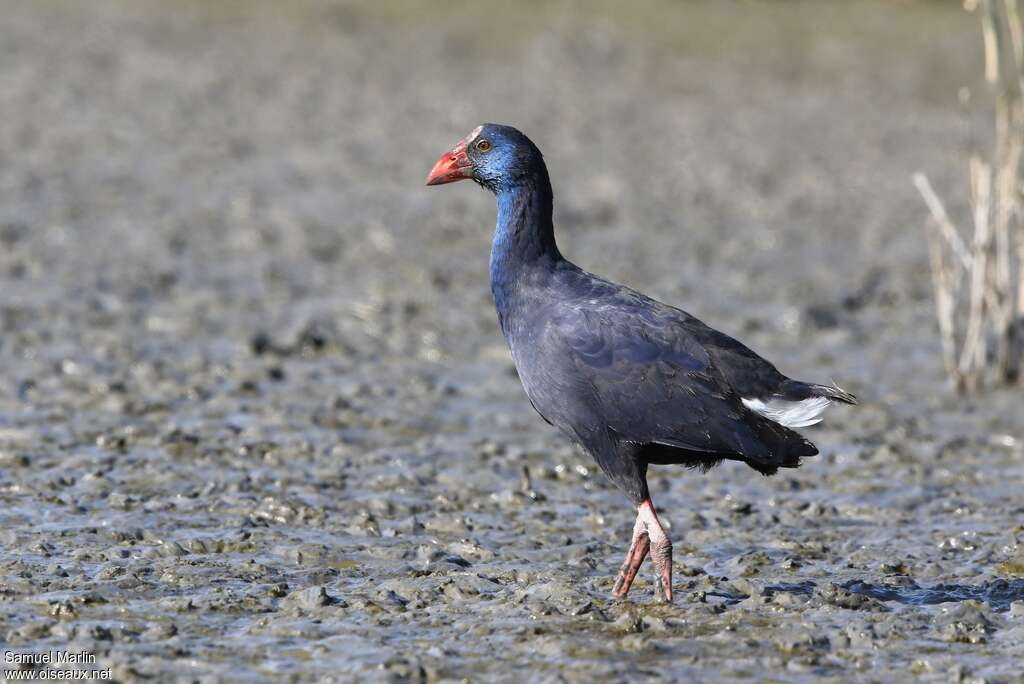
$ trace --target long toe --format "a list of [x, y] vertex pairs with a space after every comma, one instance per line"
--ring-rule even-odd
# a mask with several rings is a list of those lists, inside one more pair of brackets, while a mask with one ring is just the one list
[[670, 540], [666, 538], [654, 544], [651, 550], [651, 556], [657, 572], [657, 582], [662, 597], [665, 602], [672, 602], [673, 597], [672, 586], [672, 545]]
[[618, 598], [625, 597], [629, 590], [642, 564], [650, 549], [650, 538], [645, 530], [634, 537], [625, 561], [621, 567], [613, 589], [613, 595]]

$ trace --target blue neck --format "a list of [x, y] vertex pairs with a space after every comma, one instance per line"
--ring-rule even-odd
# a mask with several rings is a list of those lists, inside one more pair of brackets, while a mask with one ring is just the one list
[[523, 282], [532, 274], [550, 272], [562, 259], [554, 239], [552, 219], [552, 192], [546, 172], [518, 185], [499, 189], [496, 193], [497, 205], [497, 223], [490, 256], [490, 275], [491, 287], [500, 320], [504, 329], [505, 316], [514, 305]]

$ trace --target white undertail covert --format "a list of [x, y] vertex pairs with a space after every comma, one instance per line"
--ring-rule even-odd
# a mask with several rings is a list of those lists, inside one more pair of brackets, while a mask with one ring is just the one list
[[816, 424], [822, 420], [824, 411], [831, 405], [832, 401], [826, 397], [812, 397], [801, 400], [788, 400], [777, 397], [770, 397], [766, 400], [747, 398], [742, 399], [743, 404], [751, 410], [765, 417], [786, 427], [793, 428], [804, 427]]

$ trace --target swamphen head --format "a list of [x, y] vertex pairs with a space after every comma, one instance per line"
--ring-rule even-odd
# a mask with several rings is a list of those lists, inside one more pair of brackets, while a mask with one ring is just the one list
[[531, 140], [518, 130], [510, 126], [489, 123], [479, 126], [438, 160], [425, 181], [427, 185], [437, 185], [465, 179], [471, 179], [495, 193], [514, 187], [530, 180], [540, 173], [546, 173], [541, 153]]

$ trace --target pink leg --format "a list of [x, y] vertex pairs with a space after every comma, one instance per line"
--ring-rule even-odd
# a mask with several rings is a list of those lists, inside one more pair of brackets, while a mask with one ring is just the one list
[[618, 598], [624, 597], [628, 592], [636, 576], [643, 561], [647, 555], [650, 547], [650, 538], [638, 514], [634, 528], [630, 547], [613, 588], [613, 595]]
[[644, 559], [649, 552], [658, 574], [657, 581], [662, 596], [666, 602], [672, 602], [672, 545], [659, 520], [649, 497], [639, 507], [630, 547], [613, 589], [613, 595], [621, 599], [627, 594]]
[[651, 550], [651, 557], [658, 574], [658, 582], [663, 599], [667, 602], [671, 602], [673, 597], [672, 586], [672, 544], [660, 522], [654, 509], [652, 501], [648, 498], [640, 505], [638, 519], [642, 520], [650, 536]]

